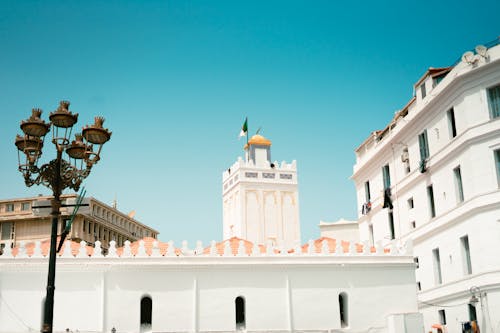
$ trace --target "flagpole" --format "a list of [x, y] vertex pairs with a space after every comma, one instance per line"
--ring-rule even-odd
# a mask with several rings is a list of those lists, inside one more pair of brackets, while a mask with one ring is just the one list
[[248, 117], [246, 117], [246, 122], [247, 128], [246, 135], [247, 143], [246, 141], [247, 153], [246, 151], [247, 155], [247, 159], [246, 157], [247, 163], [249, 160], [249, 147], [248, 143], [249, 141], [249, 137], [248, 132], [249, 134], [248, 125]]

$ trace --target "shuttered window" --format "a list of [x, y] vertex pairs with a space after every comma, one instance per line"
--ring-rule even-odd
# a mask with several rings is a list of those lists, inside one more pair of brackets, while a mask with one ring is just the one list
[[495, 87], [488, 89], [488, 95], [490, 112], [491, 118], [495, 118], [500, 117], [500, 85], [495, 86]]
[[424, 130], [419, 136], [419, 142], [420, 154], [421, 160], [426, 160], [429, 156], [429, 151], [427, 134], [427, 130]]

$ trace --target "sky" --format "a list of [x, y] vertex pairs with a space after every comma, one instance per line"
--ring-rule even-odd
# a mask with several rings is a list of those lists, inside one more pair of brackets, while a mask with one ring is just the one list
[[[428, 68], [453, 65], [465, 51], [498, 38], [500, 2], [487, 0], [479, 4], [462, 1], [206, 1], [18, 1], [3, 0], [0, 7], [0, 199], [52, 193], [42, 186], [26, 187], [17, 167], [18, 160], [14, 140], [20, 121], [28, 118], [33, 107], [43, 108], [45, 121], [63, 99], [71, 102], [70, 110], [79, 113], [78, 129], [93, 122], [93, 116], [105, 116], [105, 126], [113, 132], [111, 139], [103, 148], [100, 160], [84, 183], [88, 194], [110, 205], [116, 198], [119, 209], [124, 212], [136, 211], [136, 219], [158, 230], [162, 241], [188, 242], [222, 240], [222, 174], [243, 152], [244, 141], [237, 138], [244, 120], [248, 116], [250, 136], [262, 127], [260, 133], [272, 141], [272, 160], [297, 161], [302, 242], [319, 237], [318, 222], [357, 218], [358, 210], [353, 182], [349, 179], [355, 159], [354, 150], [375, 130], [382, 129], [413, 95], [413, 85]], [[53, 146], [46, 141], [42, 160], [43, 164], [56, 156]]]

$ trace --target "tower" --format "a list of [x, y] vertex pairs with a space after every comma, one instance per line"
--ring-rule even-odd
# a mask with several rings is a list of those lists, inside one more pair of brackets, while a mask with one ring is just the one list
[[260, 135], [253, 135], [245, 146], [246, 156], [244, 161], [240, 156], [237, 161], [223, 173], [223, 235], [225, 239], [232, 237], [238, 237], [260, 244], [272, 243], [290, 250], [300, 239], [300, 229], [298, 195], [298, 188], [296, 160], [289, 164], [284, 162], [280, 164], [271, 162], [271, 141]]

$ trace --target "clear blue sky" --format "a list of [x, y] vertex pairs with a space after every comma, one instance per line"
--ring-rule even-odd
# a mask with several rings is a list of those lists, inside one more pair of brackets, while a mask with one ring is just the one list
[[[222, 239], [221, 173], [243, 154], [243, 141], [236, 140], [244, 118], [248, 116], [251, 135], [262, 125], [262, 134], [272, 140], [272, 159], [298, 162], [302, 242], [319, 236], [319, 220], [355, 219], [357, 209], [353, 183], [349, 179], [354, 161], [354, 149], [374, 130], [383, 128], [412, 95], [412, 85], [428, 67], [450, 66], [467, 50], [498, 37], [500, 2], [487, 0], [480, 3], [460, 1], [176, 1], [0, 1], [0, 199], [50, 192], [41, 186], [27, 189], [17, 168], [17, 153], [13, 143], [20, 121], [28, 117], [33, 106], [43, 108], [45, 120], [63, 98], [71, 101], [71, 109], [80, 114], [79, 126], [92, 122], [95, 114], [106, 117], [105, 125], [113, 131], [112, 139], [104, 148], [101, 160], [85, 183], [89, 195], [110, 204], [117, 195], [119, 209], [126, 212], [137, 210], [137, 219], [159, 230], [161, 240], [189, 241], [192, 246], [199, 239], [205, 242]], [[53, 149], [46, 143], [44, 158], [53, 157]]]

